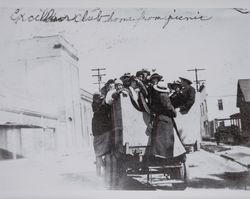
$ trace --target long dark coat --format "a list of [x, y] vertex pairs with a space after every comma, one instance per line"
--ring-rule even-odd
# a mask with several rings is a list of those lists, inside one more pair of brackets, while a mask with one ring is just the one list
[[94, 136], [103, 134], [106, 132], [111, 130], [112, 128], [111, 111], [111, 106], [105, 103], [103, 98], [103, 100], [98, 103], [94, 102], [92, 104], [93, 115], [92, 122], [92, 131]]
[[105, 104], [104, 99], [98, 102], [98, 103], [94, 101], [92, 104], [93, 113], [92, 124], [92, 131], [94, 138], [93, 143], [96, 156], [101, 156], [110, 152], [111, 150], [112, 123], [111, 116], [111, 106], [107, 104]]
[[180, 111], [188, 112], [190, 110], [193, 105], [195, 101], [195, 93], [196, 93], [194, 88], [190, 85], [185, 86], [182, 90], [183, 102], [184, 100], [184, 105], [183, 105], [180, 107]]
[[170, 97], [171, 102], [175, 109], [180, 107], [180, 111], [183, 111], [187, 113], [191, 108], [195, 101], [195, 90], [192, 86], [188, 85], [184, 86], [186, 87], [181, 87], [183, 88], [179, 91], [175, 91]]
[[151, 112], [155, 114], [155, 117], [153, 121], [153, 127], [151, 137], [151, 153], [156, 156], [159, 156], [165, 158], [173, 158], [174, 136], [174, 132], [172, 118], [173, 117], [177, 116], [176, 115], [174, 108], [171, 104], [168, 94], [155, 91], [154, 91], [151, 98], [152, 100]]

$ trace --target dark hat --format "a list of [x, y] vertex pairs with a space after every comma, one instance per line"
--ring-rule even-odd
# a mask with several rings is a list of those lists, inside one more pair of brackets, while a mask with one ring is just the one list
[[129, 81], [132, 81], [137, 79], [137, 77], [133, 75], [131, 75], [129, 79]]
[[97, 92], [93, 94], [93, 100], [99, 99], [103, 99], [104, 97], [101, 93]]
[[125, 73], [124, 75], [120, 77], [121, 82], [122, 81], [130, 79], [131, 75], [130, 73]]
[[115, 83], [115, 80], [117, 79], [109, 79], [105, 84], [105, 86], [108, 85]]
[[182, 86], [180, 82], [178, 81], [174, 81], [173, 83], [169, 83], [167, 84], [169, 89], [170, 89], [179, 88], [177, 87], [181, 88]]
[[140, 70], [144, 73], [147, 73], [147, 75], [150, 75], [150, 71], [149, 71], [146, 69], [144, 69]]
[[185, 78], [181, 77], [179, 77], [179, 79], [186, 82], [190, 85], [192, 84], [192, 81], [189, 80]]
[[151, 75], [149, 79], [151, 81], [153, 78], [157, 78], [159, 81], [164, 77], [158, 74], [159, 73], [155, 73]]
[[140, 75], [144, 76], [144, 75], [143, 71], [137, 71], [136, 73], [136, 77], [139, 77]]

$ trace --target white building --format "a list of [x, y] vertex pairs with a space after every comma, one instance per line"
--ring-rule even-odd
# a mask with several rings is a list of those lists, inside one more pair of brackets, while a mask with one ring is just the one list
[[88, 148], [93, 146], [93, 142], [92, 127], [92, 119], [93, 115], [92, 108], [91, 103], [92, 105], [92, 94], [82, 89], [80, 90], [81, 96], [81, 108], [82, 126], [83, 144], [84, 147]]
[[[236, 94], [233, 95], [229, 95], [213, 96], [208, 95], [207, 98], [208, 108], [209, 110], [208, 115], [210, 120], [218, 119], [229, 118], [230, 116], [231, 115], [236, 113], [240, 111], [239, 110], [236, 106]], [[219, 107], [220, 102], [222, 102], [222, 107]], [[236, 93], [236, 91], [234, 92]]]
[[187, 114], [183, 115], [181, 113], [177, 112], [176, 123], [183, 142], [186, 145], [194, 146], [198, 151], [200, 146], [201, 141], [205, 138], [210, 137], [209, 124], [208, 108], [207, 103], [207, 96], [206, 89], [205, 85], [203, 85], [199, 87], [199, 91], [196, 91], [195, 100], [195, 102]]
[[16, 158], [16, 154], [27, 156], [31, 156], [45, 151], [54, 150], [62, 152], [82, 147], [84, 142], [83, 132], [79, 81], [79, 70], [77, 65], [78, 59], [76, 50], [62, 37], [58, 35], [46, 37], [36, 37], [29, 39], [16, 41], [2, 45], [1, 51], [0, 70], [0, 148], [13, 153], [13, 158]]
[[210, 137], [209, 122], [208, 112], [207, 99], [206, 87], [205, 86], [201, 89], [200, 87], [199, 97], [200, 109], [200, 129], [201, 137], [204, 138]]
[[228, 119], [229, 120], [224, 120], [224, 124], [227, 126], [231, 125], [230, 120], [229, 121], [230, 116], [235, 114], [239, 112], [239, 108], [236, 107], [236, 101], [237, 97], [236, 94], [231, 94], [233, 95], [224, 95], [214, 96], [208, 95], [207, 98], [208, 109], [209, 125], [209, 135], [210, 137], [214, 137], [214, 134], [216, 130], [216, 120], [224, 119]]

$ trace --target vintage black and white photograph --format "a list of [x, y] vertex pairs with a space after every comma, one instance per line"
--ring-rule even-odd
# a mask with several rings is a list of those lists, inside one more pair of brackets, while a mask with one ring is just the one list
[[235, 191], [248, 192], [250, 188], [250, 13], [249, 7], [174, 7], [134, 7], [104, 6], [89, 6], [82, 4], [70, 7], [48, 6], [0, 6], [0, 192], [0, 196], [15, 197], [30, 194], [36, 196], [77, 196], [89, 192], [109, 192], [120, 191], [131, 192], [142, 191], [147, 194], [160, 193], [167, 198], [168, 194], [201, 191], [213, 193], [217, 191]]

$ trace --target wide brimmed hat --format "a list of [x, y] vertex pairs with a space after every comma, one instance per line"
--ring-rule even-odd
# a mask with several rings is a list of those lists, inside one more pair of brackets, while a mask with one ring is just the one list
[[147, 75], [150, 75], [150, 71], [147, 70], [147, 69], [143, 69], [141, 70], [136, 72], [136, 77], [140, 77], [138, 76], [143, 75], [143, 77], [145, 72]]
[[183, 77], [179, 77], [179, 79], [188, 83], [189, 85], [192, 84], [192, 83], [193, 82], [188, 79]]
[[157, 78], [159, 81], [164, 77], [158, 74], [159, 73], [155, 73], [151, 75], [149, 79], [151, 81], [153, 78]]
[[118, 84], [123, 85], [123, 83], [120, 79], [116, 79], [115, 81], [115, 85], [120, 85]]
[[157, 84], [153, 86], [154, 90], [158, 91], [159, 92], [164, 92], [164, 93], [168, 92], [167, 85], [166, 87], [165, 82], [162, 81]]
[[148, 73], [146, 74], [149, 75], [151, 74], [149, 70], [145, 69], [140, 70], [144, 73]]

